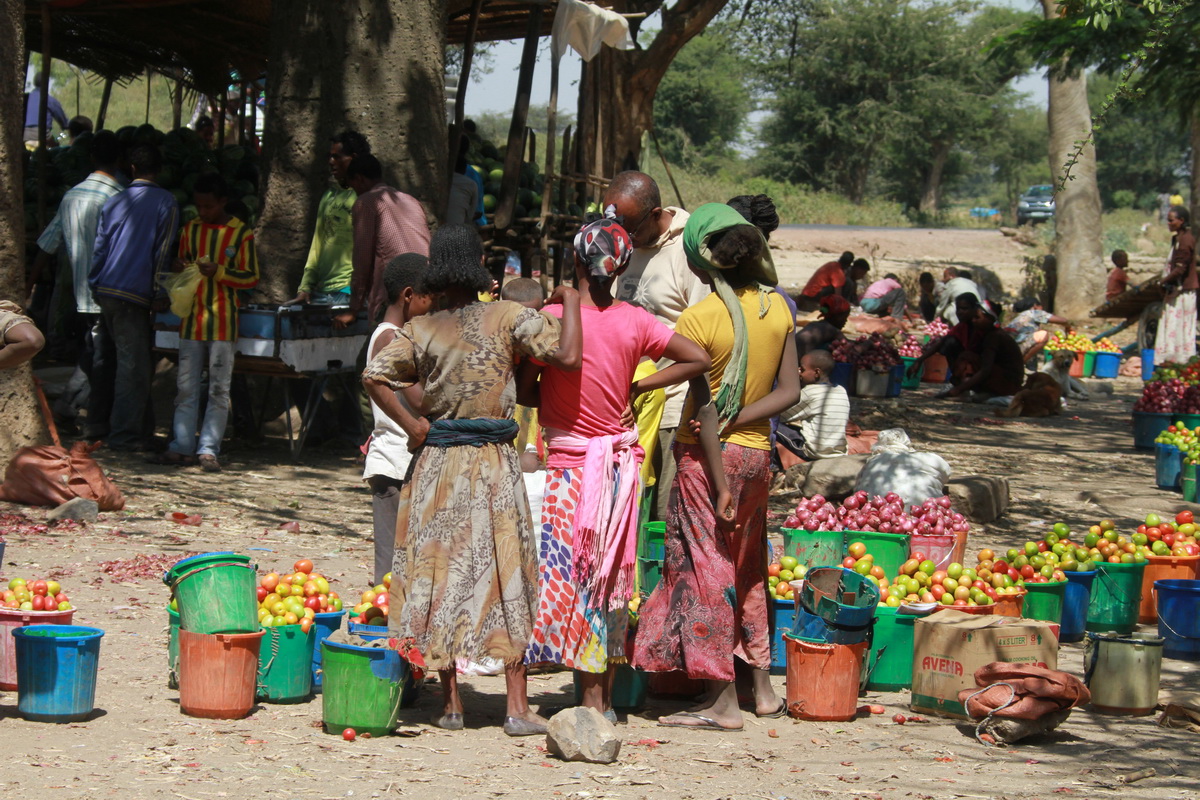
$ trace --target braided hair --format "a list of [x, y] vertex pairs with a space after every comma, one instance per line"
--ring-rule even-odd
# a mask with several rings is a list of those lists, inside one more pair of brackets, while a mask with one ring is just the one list
[[769, 239], [770, 234], [779, 228], [780, 222], [776, 207], [771, 198], [763, 193], [758, 195], [741, 195], [730, 199], [726, 204], [736, 210], [749, 222], [759, 228], [763, 235], [764, 239]]
[[482, 265], [483, 250], [482, 243], [473, 225], [447, 225], [439, 228], [433, 236], [430, 244], [429, 267], [421, 286], [428, 293], [442, 292], [454, 287], [476, 292], [489, 291], [493, 279]]

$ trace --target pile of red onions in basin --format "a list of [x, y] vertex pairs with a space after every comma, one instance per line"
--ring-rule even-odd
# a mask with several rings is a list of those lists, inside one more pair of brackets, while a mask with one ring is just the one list
[[950, 496], [930, 498], [905, 510], [902, 498], [892, 491], [885, 496], [870, 497], [864, 490], [847, 497], [838, 507], [819, 495], [800, 501], [796, 509], [783, 524], [787, 528], [815, 531], [837, 531], [844, 530], [922, 535], [944, 535], [969, 532], [969, 523], [962, 514], [953, 511]]

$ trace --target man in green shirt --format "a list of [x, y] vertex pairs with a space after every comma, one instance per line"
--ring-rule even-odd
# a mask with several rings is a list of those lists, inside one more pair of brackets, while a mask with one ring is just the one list
[[315, 230], [297, 296], [287, 303], [294, 304], [348, 305], [351, 297], [351, 278], [353, 270], [353, 238], [352, 209], [357, 197], [355, 191], [348, 187], [346, 173], [348, 167], [356, 156], [370, 153], [370, 145], [363, 135], [354, 131], [345, 131], [331, 138], [329, 160], [331, 175], [338, 185], [331, 188], [322, 196], [318, 208]]

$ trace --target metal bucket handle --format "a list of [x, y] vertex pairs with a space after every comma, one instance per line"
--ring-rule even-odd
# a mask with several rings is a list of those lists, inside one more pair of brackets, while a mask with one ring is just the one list
[[[169, 583], [170, 590], [173, 598], [178, 585], [186, 578], [207, 570], [219, 567], [227, 566], [242, 567], [249, 569], [253, 572], [257, 572], [257, 564], [254, 563], [246, 564], [235, 562], [222, 562], [201, 566], [190, 570]], [[167, 582], [166, 577], [164, 574], [164, 582]]]
[[[1161, 614], [1157, 614], [1158, 623], [1164, 627], [1178, 638], [1186, 640], [1200, 640], [1200, 637], [1190, 636], [1182, 634], [1174, 630], [1163, 618]], [[1151, 591], [1154, 596], [1156, 609], [1158, 608], [1157, 593], [1157, 588], [1152, 586]]]

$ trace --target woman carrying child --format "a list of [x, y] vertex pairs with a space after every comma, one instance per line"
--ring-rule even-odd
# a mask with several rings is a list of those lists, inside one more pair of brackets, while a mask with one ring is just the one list
[[[456, 659], [496, 658], [506, 664], [507, 708], [504, 731], [513, 736], [545, 733], [545, 721], [528, 707], [524, 658], [537, 601], [537, 546], [513, 441], [516, 434], [514, 365], [520, 356], [532, 357], [564, 370], [579, 369], [581, 348], [578, 293], [561, 286], [550, 299], [563, 305], [562, 321], [509, 301], [479, 303], [477, 294], [491, 287], [478, 234], [469, 226], [442, 226], [431, 241], [429, 270], [423, 281], [423, 290], [440, 296], [441, 311], [410, 320], [367, 366], [363, 380], [370, 398], [403, 428], [416, 457], [400, 496], [394, 556], [390, 627], [394, 636], [413, 639], [429, 668], [438, 670], [443, 687], [443, 707], [434, 716], [433, 725], [450, 730], [463, 729], [463, 709], [455, 667]], [[415, 416], [398, 402], [394, 391], [423, 383], [422, 416]]]
[[[622, 421], [632, 397], [705, 374], [711, 362], [699, 345], [677, 334], [644, 309], [613, 299], [614, 282], [627, 266], [634, 247], [626, 230], [614, 219], [602, 219], [585, 225], [574, 238], [575, 279], [580, 295], [583, 342], [582, 369], [573, 371], [532, 363], [522, 364], [519, 381], [521, 403], [538, 406], [548, 452], [548, 477], [541, 519], [539, 605], [527, 662], [561, 664], [580, 672], [584, 704], [615, 719], [611, 705], [612, 666], [626, 661], [625, 646], [629, 602], [633, 588], [643, 453], [637, 428]], [[642, 357], [656, 361], [665, 356], [674, 364], [634, 382], [635, 372]], [[559, 317], [563, 306], [550, 305], [545, 312]]]
[[727, 205], [705, 204], [692, 213], [684, 232], [684, 244], [692, 270], [715, 289], [713, 294], [683, 313], [675, 331], [702, 345], [714, 364], [709, 378], [720, 426], [721, 465], [706, 462], [694, 431], [681, 429], [674, 449], [678, 470], [671, 493], [663, 580], [644, 604], [634, 656], [634, 666], [652, 672], [683, 670], [692, 678], [708, 681], [707, 698], [695, 709], [659, 718], [660, 725], [740, 731], [743, 723], [734, 686], [736, 660], [751, 667], [757, 716], [781, 716], [784, 704], [775, 694], [769, 678], [770, 660], [765, 580], [765, 518], [770, 476], [770, 418], [793, 405], [801, 395], [796, 350], [788, 308], [771, 288], [777, 283], [774, 265], [761, 233]]

